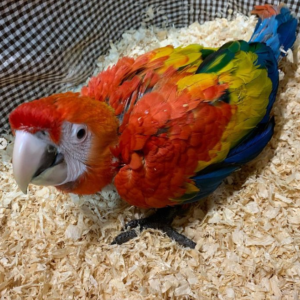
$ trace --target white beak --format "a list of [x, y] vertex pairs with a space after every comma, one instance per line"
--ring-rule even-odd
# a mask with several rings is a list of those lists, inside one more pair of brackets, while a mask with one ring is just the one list
[[67, 177], [67, 166], [62, 155], [59, 156], [55, 147], [32, 134], [24, 131], [16, 131], [15, 142], [13, 153], [13, 170], [14, 176], [19, 187], [26, 195], [27, 191], [27, 188], [30, 182], [39, 185], [60, 185]]

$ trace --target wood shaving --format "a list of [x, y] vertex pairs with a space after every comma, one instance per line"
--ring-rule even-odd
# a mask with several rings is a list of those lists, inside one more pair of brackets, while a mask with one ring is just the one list
[[[198, 243], [195, 250], [182, 248], [158, 231], [145, 231], [137, 238], [121, 246], [110, 244], [125, 222], [151, 212], [140, 210], [121, 202], [117, 194], [111, 187], [96, 195], [83, 197], [59, 193], [55, 188], [31, 186], [27, 195], [23, 195], [18, 189], [12, 174], [11, 156], [14, 139], [10, 136], [4, 136], [10, 142], [6, 150], [0, 150], [0, 299], [257, 299], [299, 299], [300, 289], [300, 261], [299, 257], [300, 233], [300, 88], [300, 68], [298, 64], [300, 50], [297, 43], [294, 52], [281, 62], [281, 81], [274, 111], [276, 126], [274, 137], [267, 147], [257, 159], [229, 177], [215, 193], [203, 201], [192, 206], [187, 215], [174, 221], [174, 227]], [[125, 55], [136, 56], [152, 49], [170, 44], [176, 46], [194, 43], [215, 47], [233, 39], [250, 39], [256, 21], [254, 17], [248, 18], [239, 15], [232, 21], [220, 19], [200, 25], [195, 23], [184, 29], [142, 29], [124, 32], [122, 41], [112, 45], [108, 56], [101, 56], [97, 62], [96, 74]], [[151, 9], [147, 14], [151, 18]]]

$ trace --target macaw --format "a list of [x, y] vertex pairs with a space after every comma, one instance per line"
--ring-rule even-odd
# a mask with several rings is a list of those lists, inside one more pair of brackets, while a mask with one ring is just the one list
[[[250, 42], [240, 40], [226, 43], [218, 49], [206, 48], [197, 44], [176, 48], [168, 46], [154, 50], [135, 59], [128, 57], [121, 58], [116, 64], [92, 78], [80, 93], [66, 92], [19, 105], [10, 115], [10, 124], [15, 136], [13, 155], [13, 170], [16, 182], [25, 194], [29, 183], [40, 185], [52, 185], [65, 192], [80, 194], [94, 194], [112, 182], [122, 199], [133, 205], [143, 208], [157, 208], [157, 212], [150, 217], [129, 222], [129, 227], [153, 228], [160, 229], [184, 246], [195, 247], [194, 242], [176, 232], [171, 226], [171, 222], [183, 205], [197, 201], [212, 193], [227, 176], [257, 156], [265, 147], [273, 135], [274, 121], [270, 114], [275, 99], [279, 81], [278, 70], [278, 61], [294, 43], [296, 36], [297, 21], [286, 6], [263, 5], [255, 7], [254, 12], [260, 17]], [[137, 235], [132, 229], [117, 236], [113, 243], [121, 244]]]

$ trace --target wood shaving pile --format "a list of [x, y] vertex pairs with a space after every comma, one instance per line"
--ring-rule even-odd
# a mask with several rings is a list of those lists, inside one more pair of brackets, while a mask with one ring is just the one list
[[[257, 299], [300, 299], [300, 261], [299, 257], [300, 233], [300, 88], [300, 67], [296, 64], [300, 53], [297, 45], [292, 55], [282, 61], [281, 66], [283, 72], [277, 101], [274, 110], [277, 125], [274, 137], [267, 147], [257, 159], [229, 177], [223, 185], [205, 201], [193, 205], [186, 216], [173, 222], [176, 229], [197, 242], [196, 250], [182, 248], [158, 231], [145, 231], [137, 238], [121, 246], [110, 244], [125, 222], [152, 212], [131, 207], [120, 200], [116, 192], [109, 188], [97, 195], [81, 197], [59, 193], [55, 188], [30, 186], [28, 195], [24, 195], [17, 187], [13, 177], [11, 161], [12, 143], [4, 150], [0, 150], [0, 299]], [[97, 73], [115, 62], [123, 55], [136, 56], [152, 49], [170, 44], [176, 46], [199, 42], [206, 46], [220, 46], [225, 42], [234, 39], [250, 39], [256, 21], [254, 17], [248, 18], [237, 16], [235, 20], [218, 19], [201, 25], [195, 23], [184, 29], [141, 29], [124, 33], [122, 42], [112, 45], [109, 55], [99, 58]], [[6, 136], [6, 140], [13, 141], [12, 136]]]

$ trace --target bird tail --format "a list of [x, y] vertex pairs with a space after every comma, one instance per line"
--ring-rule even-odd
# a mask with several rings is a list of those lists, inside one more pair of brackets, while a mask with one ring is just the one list
[[259, 19], [253, 34], [249, 42], [258, 42], [267, 44], [273, 51], [275, 56], [277, 60], [285, 56], [288, 49], [292, 47], [295, 41], [296, 37], [297, 23], [297, 19], [293, 16], [288, 8], [283, 4], [281, 4], [278, 6], [266, 4], [267, 5], [256, 6], [252, 12], [252, 14], [258, 15]]

